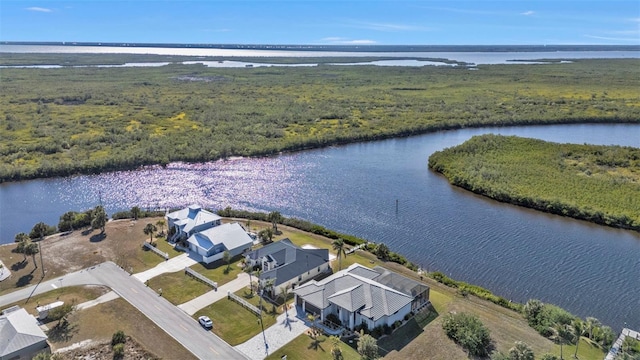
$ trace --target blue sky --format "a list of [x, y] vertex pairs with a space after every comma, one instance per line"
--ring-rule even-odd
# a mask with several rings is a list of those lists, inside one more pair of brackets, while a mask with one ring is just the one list
[[640, 45], [640, 1], [636, 0], [573, 0], [433, 1], [429, 0], [413, 1], [322, 1], [318, 0], [296, 1], [158, 1], [150, 0], [128, 1], [53, 1], [1, 0], [0, 5], [0, 41], [80, 41], [115, 42], [266, 44], [368, 44], [387, 45], [410, 44], [428, 45], [531, 44], [601, 44]]

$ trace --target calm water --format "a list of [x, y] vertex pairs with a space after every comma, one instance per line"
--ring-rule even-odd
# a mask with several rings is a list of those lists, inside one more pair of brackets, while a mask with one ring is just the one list
[[15, 45], [0, 45], [0, 53], [107, 53], [175, 55], [196, 56], [263, 57], [385, 57], [408, 58], [431, 58], [446, 59], [476, 64], [503, 64], [515, 60], [562, 59], [609, 58], [640, 58], [640, 51], [568, 51], [546, 52], [346, 52], [324, 51], [295, 51], [273, 50], [233, 49], [187, 48], [132, 47], [84, 46]]
[[[355, 144], [258, 159], [240, 159], [202, 164], [172, 164], [165, 169], [152, 167], [137, 171], [119, 172], [91, 176], [38, 180], [0, 185], [0, 236], [3, 242], [11, 242], [16, 232], [29, 230], [35, 222], [43, 220], [55, 225], [60, 214], [70, 209], [83, 210], [98, 203], [100, 193], [109, 213], [136, 205], [156, 207], [171, 207], [197, 203], [214, 208], [232, 207], [264, 211], [278, 210], [285, 215], [303, 218], [336, 230], [384, 243], [426, 269], [442, 271], [456, 278], [486, 287], [510, 299], [523, 302], [533, 297], [557, 304], [581, 316], [595, 316], [618, 330], [626, 323], [631, 327], [640, 328], [640, 233], [612, 229], [495, 202], [452, 187], [441, 177], [427, 170], [427, 158], [432, 152], [461, 143], [475, 135], [489, 132], [540, 138], [548, 141], [640, 146], [640, 125], [563, 125], [530, 127], [471, 129], [436, 133], [407, 138]], [[396, 213], [396, 198], [400, 204]]]

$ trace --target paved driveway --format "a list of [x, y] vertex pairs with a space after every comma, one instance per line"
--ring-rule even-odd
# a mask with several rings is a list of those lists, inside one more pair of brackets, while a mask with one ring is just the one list
[[0, 307], [15, 302], [25, 299], [32, 295], [47, 292], [59, 286], [88, 285], [104, 285], [109, 287], [115, 292], [130, 303], [197, 357], [201, 359], [248, 359], [243, 355], [211, 332], [203, 329], [198, 322], [179, 310], [172, 304], [110, 261], [99, 265], [73, 273], [4, 295], [0, 297]]
[[152, 278], [165, 273], [175, 272], [179, 271], [184, 270], [185, 267], [189, 267], [197, 263], [196, 259], [191, 258], [188, 253], [184, 253], [159, 264], [153, 268], [139, 273], [132, 275], [143, 283]]
[[197, 312], [197, 311], [226, 297], [229, 292], [233, 293], [249, 285], [249, 275], [242, 271], [237, 277], [237, 278], [219, 287], [217, 291], [215, 289], [187, 302], [177, 306], [191, 316]]
[[265, 338], [268, 345], [268, 354], [270, 354], [288, 343], [309, 329], [305, 322], [300, 318], [296, 317], [296, 308], [288, 310], [288, 314], [281, 314], [277, 319], [276, 323], [265, 330], [264, 335], [260, 333], [247, 341], [234, 347], [243, 353], [248, 357], [255, 360], [263, 360], [267, 355], [265, 344]]

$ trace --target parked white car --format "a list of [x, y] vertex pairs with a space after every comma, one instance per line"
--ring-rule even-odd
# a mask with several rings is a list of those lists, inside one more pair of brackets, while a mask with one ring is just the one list
[[204, 327], [208, 329], [211, 329], [213, 325], [213, 324], [210, 318], [206, 316], [200, 316], [198, 319], [199, 323]]

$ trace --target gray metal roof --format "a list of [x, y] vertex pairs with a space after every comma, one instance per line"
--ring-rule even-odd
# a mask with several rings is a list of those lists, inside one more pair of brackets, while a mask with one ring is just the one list
[[295, 289], [294, 293], [301, 297], [307, 302], [321, 309], [325, 308], [332, 303], [352, 312], [358, 311], [363, 315], [375, 321], [386, 315], [390, 316], [413, 301], [413, 297], [363, 276], [357, 274], [373, 275], [369, 270], [358, 264], [353, 264], [349, 268], [336, 273], [320, 282], [312, 281]]
[[188, 233], [195, 227], [203, 224], [221, 219], [221, 217], [202, 208], [198, 205], [191, 205], [186, 208], [167, 214], [167, 218], [171, 220], [175, 224], [181, 227], [183, 231]]
[[292, 244], [288, 238], [271, 243], [263, 247], [250, 252], [246, 254], [250, 259], [255, 260], [259, 259], [265, 256], [268, 256], [289, 248], [295, 248], [296, 246]]
[[45, 333], [40, 329], [35, 318], [27, 313], [25, 309], [19, 309], [0, 316], [0, 357], [3, 357], [30, 346], [36, 344], [46, 341], [47, 337]]
[[230, 251], [237, 248], [251, 245], [253, 241], [243, 228], [242, 228], [238, 222], [219, 225], [195, 234], [189, 237], [188, 242], [196, 245], [208, 251], [213, 247], [219, 244], [223, 244], [226, 249]]
[[263, 272], [260, 277], [261, 280], [265, 280], [275, 278], [275, 282], [274, 286], [278, 286], [307, 272], [313, 270], [329, 261], [329, 253], [328, 249], [304, 249], [294, 246], [291, 248], [287, 248], [284, 258], [286, 262], [283, 264], [281, 263], [283, 252], [282, 250], [276, 253], [278, 258], [277, 263], [280, 264], [276, 268]]
[[377, 266], [372, 269], [380, 275], [375, 278], [375, 281], [401, 292], [414, 297], [430, 288], [426, 285], [391, 271], [380, 266]]

